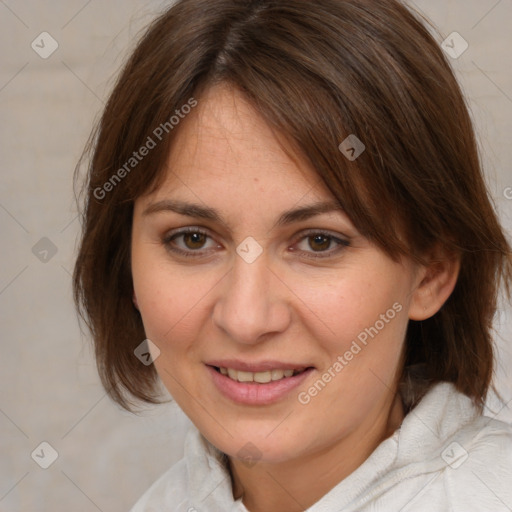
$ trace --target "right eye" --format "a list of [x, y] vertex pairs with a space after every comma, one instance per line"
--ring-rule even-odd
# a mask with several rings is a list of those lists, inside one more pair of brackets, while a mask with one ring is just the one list
[[[205, 256], [204, 247], [208, 240], [208, 239], [212, 240], [208, 233], [199, 228], [193, 227], [187, 228], [172, 232], [166, 235], [162, 241], [168, 250], [177, 254], [187, 257], [198, 257]], [[219, 248], [220, 246], [214, 244], [211, 248], [215, 247]]]

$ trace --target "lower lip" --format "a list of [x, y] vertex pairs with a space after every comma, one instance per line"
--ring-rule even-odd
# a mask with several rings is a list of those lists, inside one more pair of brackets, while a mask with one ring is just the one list
[[206, 368], [210, 373], [214, 383], [221, 393], [226, 397], [239, 404], [254, 405], [266, 405], [274, 403], [280, 400], [297, 387], [314, 371], [314, 368], [309, 368], [301, 373], [294, 376], [263, 384], [251, 382], [249, 383], [242, 383], [234, 380], [222, 374], [212, 367], [207, 365]]

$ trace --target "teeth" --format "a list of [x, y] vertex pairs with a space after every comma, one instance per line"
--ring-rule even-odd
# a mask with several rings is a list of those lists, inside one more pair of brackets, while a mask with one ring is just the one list
[[[284, 370], [275, 369], [277, 370], [272, 370], [271, 375], [271, 379], [274, 380], [278, 380], [282, 379], [285, 375], [285, 371]], [[290, 373], [289, 372], [289, 370], [286, 370], [286, 372]], [[293, 371], [292, 369], [292, 373], [293, 375]], [[285, 376], [289, 376], [291, 375], [287, 375]]]
[[237, 374], [237, 380], [240, 382], [252, 382], [254, 379], [254, 374], [250, 372], [240, 371], [238, 371]]
[[254, 382], [263, 383], [267, 383], [272, 381], [272, 373], [271, 371], [267, 371], [265, 372], [258, 372], [254, 373], [254, 377], [253, 378]]
[[302, 372], [305, 368], [294, 370], [289, 369], [285, 370], [279, 369], [274, 369], [270, 371], [258, 372], [239, 371], [229, 368], [224, 368], [219, 368], [221, 374], [225, 375], [234, 380], [241, 382], [249, 382], [266, 383], [279, 380], [293, 376], [295, 374]]

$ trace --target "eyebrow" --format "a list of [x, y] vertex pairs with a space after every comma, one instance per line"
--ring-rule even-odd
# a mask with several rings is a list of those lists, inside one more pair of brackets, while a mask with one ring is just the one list
[[[192, 203], [182, 201], [166, 199], [149, 205], [143, 212], [143, 216], [169, 211], [177, 213], [181, 215], [190, 217], [204, 219], [216, 222], [228, 227], [227, 223], [216, 209]], [[316, 216], [326, 213], [345, 210], [336, 202], [327, 202], [317, 202], [306, 206], [288, 210], [282, 213], [274, 227], [279, 227], [290, 224], [295, 222], [304, 221]]]

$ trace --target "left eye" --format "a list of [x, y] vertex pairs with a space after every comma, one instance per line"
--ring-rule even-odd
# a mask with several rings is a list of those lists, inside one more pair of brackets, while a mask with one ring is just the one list
[[[327, 233], [319, 232], [309, 232], [302, 236], [297, 244], [296, 244], [301, 252], [305, 253], [305, 257], [317, 258], [328, 257], [338, 253], [342, 249], [350, 245], [348, 241], [342, 239]], [[334, 244], [334, 249], [330, 250]]]
[[329, 248], [333, 241], [333, 237], [323, 234], [318, 234], [312, 235], [306, 237], [302, 239], [302, 243], [306, 242], [308, 246], [316, 252], [319, 251], [324, 251]]

